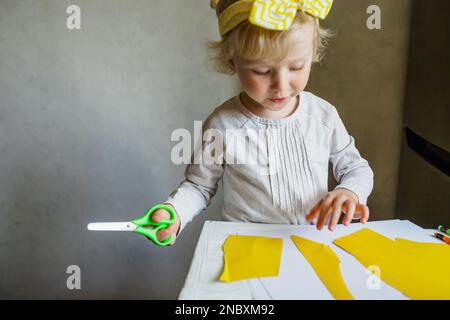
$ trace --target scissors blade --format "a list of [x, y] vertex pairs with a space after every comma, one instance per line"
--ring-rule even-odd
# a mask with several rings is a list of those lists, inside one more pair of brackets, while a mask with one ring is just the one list
[[134, 224], [131, 222], [104, 222], [102, 223], [89, 223], [87, 226], [88, 230], [95, 231], [134, 231], [138, 226]]

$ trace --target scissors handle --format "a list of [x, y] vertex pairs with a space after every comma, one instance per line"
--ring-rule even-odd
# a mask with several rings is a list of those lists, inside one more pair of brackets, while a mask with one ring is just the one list
[[[159, 241], [156, 235], [159, 230], [165, 229], [171, 224], [176, 223], [176, 215], [173, 209], [168, 205], [162, 204], [158, 204], [149, 209], [142, 217], [130, 221], [134, 224], [138, 226], [134, 231], [139, 234], [146, 236], [158, 246], [166, 246], [171, 243], [173, 236], [171, 235], [166, 239], [162, 241]], [[151, 214], [158, 209], [163, 209], [169, 212], [170, 216], [170, 220], [163, 220], [158, 222], [154, 222], [151, 218]], [[146, 226], [152, 226], [156, 228], [146, 228]]]

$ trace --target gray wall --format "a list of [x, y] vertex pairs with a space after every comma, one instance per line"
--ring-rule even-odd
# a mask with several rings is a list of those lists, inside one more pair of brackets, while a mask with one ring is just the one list
[[[93, 221], [121, 221], [141, 215], [150, 206], [163, 200], [181, 181], [185, 167], [171, 164], [170, 151], [175, 144], [169, 140], [175, 128], [193, 129], [193, 120], [203, 120], [214, 108], [238, 91], [236, 80], [214, 72], [208, 62], [205, 40], [218, 37], [216, 18], [207, 0], [191, 2], [180, 11], [184, 0], [92, 0], [0, 0], [0, 298], [127, 298], [176, 299], [184, 282], [203, 221], [220, 219], [222, 196], [221, 188], [209, 208], [186, 228], [173, 248], [157, 248], [134, 234], [95, 233], [86, 231], [86, 223]], [[336, 105], [362, 153], [371, 163], [376, 175], [375, 190], [370, 202], [374, 219], [393, 218], [400, 146], [401, 114], [409, 20], [409, 1], [348, 1], [337, 1], [326, 24], [338, 32], [322, 65], [317, 67], [308, 88]], [[383, 29], [379, 32], [366, 30], [366, 7], [378, 3], [383, 9]], [[82, 30], [70, 31], [65, 27], [66, 9], [69, 4], [79, 4], [82, 10]], [[66, 267], [73, 264], [80, 265], [82, 273], [82, 290], [69, 291], [66, 287]]]

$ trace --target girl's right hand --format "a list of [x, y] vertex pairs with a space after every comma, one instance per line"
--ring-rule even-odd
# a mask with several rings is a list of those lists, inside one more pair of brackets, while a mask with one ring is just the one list
[[[179, 230], [180, 224], [180, 220], [174, 208], [171, 206], [176, 216], [176, 222], [172, 224], [167, 228], [161, 230], [157, 232], [157, 237], [159, 241], [162, 241], [166, 239], [171, 235], [172, 235], [172, 240], [169, 246], [171, 246], [175, 243], [177, 234]], [[169, 220], [170, 216], [169, 212], [163, 209], [158, 209], [153, 212], [151, 216], [152, 221], [157, 222], [161, 221], [162, 220]]]

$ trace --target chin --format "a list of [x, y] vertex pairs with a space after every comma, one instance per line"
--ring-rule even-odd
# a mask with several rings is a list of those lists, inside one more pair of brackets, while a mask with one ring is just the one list
[[273, 105], [269, 106], [266, 106], [266, 110], [267, 109], [271, 111], [280, 111], [286, 108], [286, 105]]

